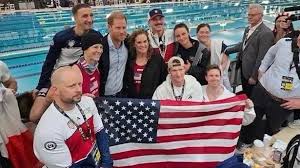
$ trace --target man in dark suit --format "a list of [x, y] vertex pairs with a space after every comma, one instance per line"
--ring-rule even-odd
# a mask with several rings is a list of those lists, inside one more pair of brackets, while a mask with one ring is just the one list
[[258, 79], [258, 69], [261, 63], [261, 62], [269, 48], [273, 45], [274, 41], [274, 37], [272, 31], [262, 22], [263, 14], [263, 7], [258, 4], [250, 4], [248, 10], [248, 20], [249, 26], [245, 30], [242, 41], [233, 47], [226, 49], [225, 53], [228, 54], [239, 52], [238, 57], [238, 62], [241, 66], [241, 78], [243, 90], [249, 98], [253, 88], [257, 83]]
[[118, 11], [113, 11], [107, 19], [109, 33], [103, 38], [103, 53], [99, 61], [98, 67], [100, 71], [101, 75], [100, 80], [100, 94], [98, 94], [102, 96], [115, 97], [126, 97], [126, 95], [123, 91], [123, 81], [125, 70], [127, 66], [129, 58], [129, 47], [127, 43], [127, 18], [122, 12]]

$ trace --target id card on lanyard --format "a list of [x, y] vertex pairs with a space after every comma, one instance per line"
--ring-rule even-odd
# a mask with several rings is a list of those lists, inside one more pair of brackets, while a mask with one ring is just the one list
[[286, 76], [282, 76], [281, 89], [287, 91], [291, 91], [293, 88], [293, 77]]
[[101, 155], [99, 150], [97, 144], [95, 144], [92, 150], [91, 154], [95, 162], [95, 163], [97, 167], [98, 163], [102, 162], [101, 161]]

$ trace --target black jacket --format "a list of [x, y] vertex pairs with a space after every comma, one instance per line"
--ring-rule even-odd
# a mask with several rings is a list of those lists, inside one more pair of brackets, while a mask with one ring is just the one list
[[126, 86], [125, 87], [125, 91], [128, 95], [128, 97], [133, 98], [140, 98], [144, 99], [148, 98], [151, 99], [153, 94], [156, 89], [162, 82], [166, 80], [166, 77], [168, 73], [167, 70], [167, 66], [161, 56], [156, 54], [151, 56], [151, 57], [146, 64], [142, 74], [141, 83], [140, 93], [138, 94], [135, 87], [134, 82], [134, 69], [135, 59], [131, 59], [131, 60], [124, 77]]
[[195, 44], [190, 48], [185, 50], [192, 50], [196, 51], [195, 54], [196, 55], [182, 55], [182, 52], [183, 48], [177, 41], [175, 51], [176, 55], [182, 58], [185, 62], [188, 60], [191, 62], [191, 66], [187, 73], [188, 74], [194, 76], [201, 85], [206, 85], [207, 83], [205, 76], [206, 69], [209, 64], [210, 56], [210, 54], [207, 48], [201, 43], [195, 40], [191, 39], [191, 41]]
[[[99, 61], [98, 68], [100, 72], [101, 76], [100, 83], [99, 95], [102, 96], [104, 95], [105, 91], [105, 87], [107, 80], [107, 79], [109, 72], [110, 63], [109, 52], [108, 35], [108, 33], [103, 39], [103, 52], [101, 56]], [[128, 39], [126, 38], [124, 41], [124, 43], [128, 51], [129, 51]], [[127, 68], [129, 63], [130, 57], [130, 56], [128, 53], [128, 58], [126, 64], [127, 64], [126, 66]], [[125, 83], [123, 78], [123, 80], [123, 89]], [[122, 90], [121, 92], [123, 92]], [[126, 72], [126, 69], [125, 70]]]

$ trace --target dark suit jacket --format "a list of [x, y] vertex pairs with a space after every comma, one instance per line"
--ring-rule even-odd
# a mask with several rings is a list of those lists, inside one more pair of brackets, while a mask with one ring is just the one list
[[[100, 72], [101, 76], [100, 80], [100, 84], [99, 95], [102, 96], [104, 95], [105, 91], [105, 86], [106, 84], [109, 71], [110, 64], [109, 51], [109, 46], [107, 36], [108, 38], [108, 33], [103, 39], [103, 52], [101, 56], [99, 61], [98, 68]], [[125, 45], [129, 52], [129, 47], [127, 37], [124, 42]], [[130, 60], [129, 57], [130, 55], [128, 54], [127, 64], [126, 67], [128, 67], [129, 61]], [[124, 86], [124, 81], [123, 84]]]
[[249, 30], [249, 27], [246, 28], [244, 33], [242, 42], [238, 43], [238, 44], [231, 48], [226, 49], [226, 53], [232, 53], [239, 52], [238, 57], [239, 61], [241, 61], [242, 65], [242, 74], [247, 80], [251, 77], [256, 80], [257, 80], [259, 66], [261, 65], [261, 62], [268, 50], [274, 43], [274, 37], [272, 31], [263, 23], [261, 23], [251, 35], [248, 39], [243, 49], [243, 44], [246, 38], [247, 34]]

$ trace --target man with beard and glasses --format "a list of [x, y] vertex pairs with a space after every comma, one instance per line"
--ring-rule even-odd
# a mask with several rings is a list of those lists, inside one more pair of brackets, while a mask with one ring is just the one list
[[36, 129], [34, 139], [34, 152], [38, 159], [49, 168], [63, 168], [67, 167], [74, 168], [94, 168], [101, 167], [108, 168], [112, 167], [112, 161], [109, 150], [108, 139], [96, 106], [92, 98], [84, 96], [82, 96], [82, 86], [83, 78], [80, 71], [76, 68], [70, 66], [66, 66], [58, 69], [54, 72], [51, 78], [51, 83], [53, 91], [53, 101], [41, 118]]
[[158, 53], [164, 58], [165, 62], [169, 62], [167, 61], [174, 55], [175, 55], [174, 51], [175, 47], [173, 31], [171, 30], [165, 29], [165, 19], [163, 14], [161, 10], [159, 9], [153, 9], [149, 11], [148, 17], [148, 21], [149, 27], [148, 34], [150, 41], [151, 46], [154, 50], [154, 51]]
[[53, 38], [53, 42], [50, 46], [49, 52], [43, 65], [41, 75], [37, 86], [33, 93], [33, 96], [35, 99], [33, 111], [41, 111], [46, 110], [42, 107], [48, 107], [49, 103], [47, 100], [46, 96], [49, 90], [50, 86], [50, 77], [53, 70], [59, 67], [76, 63], [83, 54], [81, 39], [84, 34], [88, 32], [93, 32], [98, 34], [101, 38], [103, 37], [100, 32], [98, 32], [92, 29], [93, 23], [93, 15], [92, 10], [90, 6], [86, 4], [79, 4], [74, 6], [72, 10], [73, 15], [75, 20], [75, 26], [64, 30], [56, 34]]

